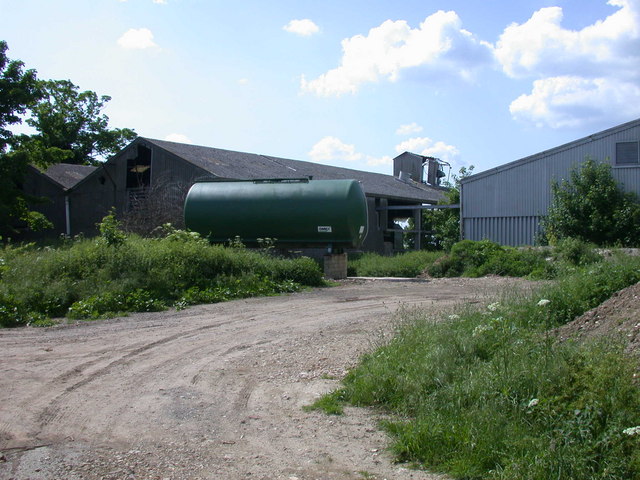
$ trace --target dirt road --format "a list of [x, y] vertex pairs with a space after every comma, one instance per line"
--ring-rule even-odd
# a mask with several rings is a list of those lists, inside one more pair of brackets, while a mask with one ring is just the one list
[[338, 387], [338, 378], [389, 329], [392, 315], [400, 305], [419, 305], [433, 309], [492, 293], [507, 280], [491, 279], [447, 279], [424, 281], [365, 281], [291, 295], [198, 306], [186, 310], [132, 315], [128, 317], [53, 328], [28, 328], [0, 331], [0, 480], [17, 479], [350, 479], [434, 479], [440, 477], [394, 465], [385, 449], [389, 440], [376, 429], [376, 415], [364, 409], [349, 409], [339, 417], [301, 410], [320, 395]]

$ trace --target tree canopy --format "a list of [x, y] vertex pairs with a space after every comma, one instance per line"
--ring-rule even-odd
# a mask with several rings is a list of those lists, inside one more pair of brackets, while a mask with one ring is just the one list
[[111, 98], [105, 95], [100, 97], [93, 91], [79, 91], [79, 87], [68, 80], [49, 80], [38, 82], [42, 96], [30, 110], [31, 117], [26, 120], [27, 124], [35, 129], [37, 133], [30, 135], [22, 135], [17, 138], [16, 149], [22, 149], [28, 153], [32, 162], [44, 167], [54, 163], [95, 164], [116, 153], [137, 136], [132, 129], [108, 129], [109, 118], [101, 111]]
[[[430, 245], [437, 249], [442, 249], [449, 251], [453, 245], [460, 240], [460, 212], [459, 208], [448, 208], [450, 209], [430, 210], [423, 212], [423, 228], [430, 229], [433, 233], [426, 238], [424, 245]], [[460, 203], [460, 184], [461, 180], [471, 175], [474, 169], [473, 165], [467, 167], [461, 167], [459, 171], [458, 175], [453, 174], [453, 182], [445, 182], [444, 186], [450, 188], [445, 194], [445, 198], [438, 203], [441, 205], [454, 205]]]
[[22, 221], [35, 228], [47, 225], [45, 218], [29, 210], [28, 205], [29, 199], [19, 187], [27, 173], [28, 159], [23, 156], [7, 151], [14, 145], [15, 137], [12, 131], [7, 127], [21, 123], [21, 117], [28, 109], [34, 105], [40, 95], [35, 70], [24, 70], [24, 65], [21, 61], [9, 59], [6, 54], [8, 47], [6, 42], [0, 40], [0, 234], [6, 234], [12, 231], [11, 224], [17, 220]]
[[[9, 59], [7, 55], [8, 46], [5, 41], [0, 41], [0, 235], [14, 234], [17, 222], [34, 229], [46, 228], [50, 224], [44, 216], [31, 210], [30, 205], [39, 200], [25, 194], [22, 188], [30, 164], [42, 169], [56, 163], [95, 164], [114, 154], [137, 136], [132, 129], [110, 129], [108, 125], [109, 119], [102, 111], [105, 105], [111, 98], [107, 96], [99, 96], [93, 91], [82, 91], [69, 80], [39, 80], [34, 69], [25, 70], [23, 62]], [[35, 129], [34, 135], [14, 134], [10, 127], [21, 124], [24, 118], [27, 125]]]
[[569, 180], [553, 181], [551, 186], [552, 194], [552, 202], [547, 215], [542, 224], [547, 241], [553, 243], [565, 238], [575, 238], [601, 246], [640, 246], [640, 205], [635, 194], [623, 191], [611, 174], [610, 164], [597, 162], [588, 158], [584, 163], [571, 169]]

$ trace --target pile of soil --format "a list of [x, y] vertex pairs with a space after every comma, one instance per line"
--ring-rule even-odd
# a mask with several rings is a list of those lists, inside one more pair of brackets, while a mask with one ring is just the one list
[[618, 292], [600, 305], [560, 328], [557, 332], [561, 340], [572, 338], [580, 340], [605, 336], [612, 336], [622, 338], [627, 343], [626, 351], [640, 357], [640, 282]]

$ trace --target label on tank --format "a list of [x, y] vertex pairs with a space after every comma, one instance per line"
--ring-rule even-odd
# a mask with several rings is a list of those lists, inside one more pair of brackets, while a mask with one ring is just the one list
[[332, 233], [332, 227], [330, 226], [317, 226], [319, 234], [320, 233]]

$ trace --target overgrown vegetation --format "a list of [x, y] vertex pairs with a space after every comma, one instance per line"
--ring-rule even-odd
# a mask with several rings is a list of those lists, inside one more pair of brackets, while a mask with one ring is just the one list
[[552, 182], [552, 202], [547, 215], [542, 224], [545, 239], [551, 244], [569, 237], [603, 246], [624, 246], [631, 247], [640, 246], [640, 204], [636, 195], [630, 192], [624, 192], [612, 176], [610, 164], [600, 163], [588, 158], [584, 163], [571, 170], [569, 180], [556, 181]]
[[383, 424], [395, 439], [393, 449], [399, 459], [418, 463], [434, 470], [446, 472], [456, 478], [477, 479], [546, 480], [550, 478], [573, 479], [623, 479], [640, 478], [640, 392], [635, 380], [638, 365], [623, 354], [621, 344], [612, 339], [582, 343], [556, 341], [551, 331], [608, 298], [615, 292], [640, 280], [640, 259], [631, 256], [580, 267], [529, 296], [501, 300], [479, 308], [465, 308], [442, 318], [432, 318], [419, 310], [400, 312], [398, 332], [391, 341], [364, 357], [358, 367], [345, 378], [343, 388], [322, 400], [318, 406], [339, 414], [342, 401], [361, 406], [377, 406], [395, 414], [397, 419]]
[[[430, 210], [423, 211], [423, 228], [431, 233], [424, 236], [421, 243], [431, 249], [449, 251], [453, 245], [460, 240], [460, 212], [459, 208], [454, 208], [450, 209]], [[450, 188], [445, 194], [445, 198], [438, 203], [441, 205], [449, 205], [460, 204], [460, 184], [461, 180], [473, 174], [474, 166], [467, 167], [462, 167], [459, 171], [458, 175], [453, 175], [453, 182], [449, 182], [443, 185]]]
[[430, 265], [443, 255], [441, 252], [432, 252], [421, 250], [423, 251], [413, 251], [393, 256], [384, 256], [374, 253], [365, 253], [355, 258], [349, 258], [348, 269], [348, 276], [354, 276], [399, 277], [415, 277], [423, 273], [426, 267]]
[[559, 241], [553, 249], [516, 248], [502, 246], [489, 240], [477, 241], [464, 240], [453, 245], [449, 253], [422, 251], [413, 251], [389, 257], [382, 256], [374, 253], [366, 253], [349, 261], [348, 272], [349, 276], [369, 276], [414, 277], [426, 272], [433, 277], [478, 277], [488, 275], [494, 275], [518, 277], [527, 277], [535, 279], [552, 279], [565, 270], [597, 262], [603, 259], [595, 250], [594, 246], [573, 238], [568, 238]]
[[136, 236], [123, 234], [116, 219], [109, 214], [99, 226], [101, 234], [97, 239], [67, 240], [60, 248], [13, 247], [9, 245], [0, 251], [0, 327], [45, 323], [52, 317], [95, 318], [130, 311], [156, 311], [172, 306], [183, 308], [194, 303], [215, 302], [236, 298], [296, 291], [303, 286], [318, 286], [324, 283], [319, 266], [311, 258], [283, 259], [244, 249], [211, 245], [197, 234], [169, 228], [163, 238], [146, 239]]

